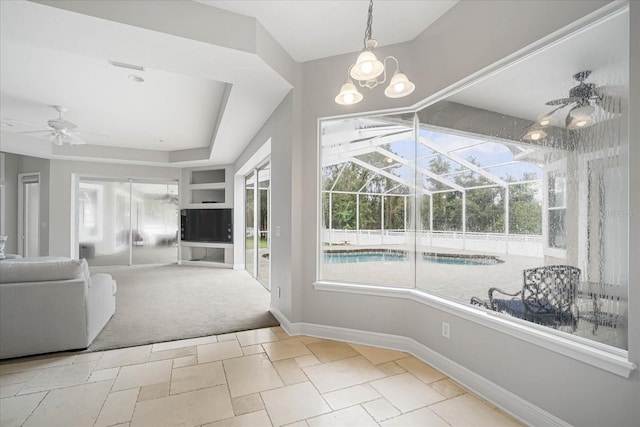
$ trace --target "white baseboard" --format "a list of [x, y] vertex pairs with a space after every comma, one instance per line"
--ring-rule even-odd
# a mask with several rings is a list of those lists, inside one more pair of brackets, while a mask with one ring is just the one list
[[292, 323], [277, 308], [271, 307], [271, 312], [280, 323], [282, 328], [290, 335], [304, 335], [379, 347], [406, 352], [411, 354], [443, 373], [461, 385], [527, 425], [539, 425], [569, 427], [569, 424], [553, 415], [479, 375], [465, 367], [432, 350], [426, 346], [408, 337], [358, 330], [321, 325], [300, 322]]

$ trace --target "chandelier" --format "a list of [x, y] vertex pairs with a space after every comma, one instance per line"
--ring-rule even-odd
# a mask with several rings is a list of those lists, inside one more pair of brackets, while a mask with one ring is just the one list
[[347, 79], [341, 88], [339, 93], [335, 98], [335, 102], [342, 105], [349, 105], [359, 103], [364, 97], [358, 90], [354, 82], [357, 81], [359, 86], [371, 89], [386, 82], [387, 78], [387, 62], [395, 64], [395, 70], [384, 92], [387, 97], [392, 98], [398, 98], [406, 96], [414, 92], [415, 86], [400, 69], [398, 61], [394, 56], [386, 56], [382, 61], [378, 60], [374, 52], [378, 42], [372, 38], [373, 4], [373, 0], [370, 0], [368, 12], [368, 16], [364, 39], [364, 48], [357, 58], [356, 63], [349, 67]]

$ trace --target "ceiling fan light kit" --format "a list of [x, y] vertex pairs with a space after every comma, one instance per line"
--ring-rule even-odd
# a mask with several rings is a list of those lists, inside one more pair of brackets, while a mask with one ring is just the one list
[[395, 57], [391, 56], [385, 57], [381, 62], [376, 56], [374, 50], [377, 45], [377, 41], [372, 38], [373, 6], [373, 0], [370, 0], [368, 12], [368, 16], [364, 39], [364, 48], [358, 56], [356, 62], [349, 67], [348, 77], [335, 98], [335, 102], [341, 105], [350, 105], [358, 103], [363, 99], [363, 95], [358, 91], [353, 81], [357, 81], [360, 87], [365, 87], [372, 89], [377, 86], [383, 84], [387, 81], [387, 62], [392, 60], [395, 64], [395, 71], [392, 76], [388, 85], [384, 92], [387, 97], [392, 98], [398, 98], [406, 96], [410, 94], [415, 90], [415, 86], [400, 69], [398, 61]]

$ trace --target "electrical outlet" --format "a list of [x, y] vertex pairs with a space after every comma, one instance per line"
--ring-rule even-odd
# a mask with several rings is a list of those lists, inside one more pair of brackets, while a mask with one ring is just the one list
[[442, 323], [442, 336], [445, 338], [449, 339], [450, 337], [450, 327], [449, 323], [443, 322]]

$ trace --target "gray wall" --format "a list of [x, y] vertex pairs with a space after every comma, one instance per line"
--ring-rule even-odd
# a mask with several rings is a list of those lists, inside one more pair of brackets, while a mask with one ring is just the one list
[[5, 232], [8, 238], [5, 247], [5, 253], [17, 254], [17, 214], [18, 192], [17, 180], [18, 172], [19, 155], [5, 152]]
[[[294, 187], [294, 199], [300, 197], [292, 216], [305, 224], [299, 230], [301, 251], [293, 250], [291, 264], [302, 268], [293, 271], [293, 294], [294, 307], [290, 321], [357, 329], [409, 337], [571, 424], [585, 426], [607, 425], [626, 426], [636, 425], [640, 415], [640, 381], [637, 369], [626, 379], [431, 307], [405, 300], [314, 290], [312, 284], [316, 277], [317, 219], [317, 119], [321, 117], [407, 106], [427, 97], [579, 19], [607, 3], [595, 1], [549, 2], [517, 1], [465, 1], [459, 3], [413, 42], [381, 49], [381, 55], [392, 54], [398, 58], [406, 73], [416, 82], [417, 90], [412, 100], [386, 100], [379, 90], [367, 92], [362, 103], [345, 108], [334, 104], [333, 99], [355, 54], [339, 56], [303, 64], [303, 102], [299, 144], [302, 151], [300, 168], [294, 163], [292, 167], [293, 182], [300, 182], [299, 192]], [[637, 365], [640, 361], [640, 322], [630, 317], [629, 359]], [[445, 341], [440, 338], [440, 325], [443, 320], [451, 324], [452, 338]], [[640, 26], [639, 4], [633, 4], [632, 28]], [[639, 310], [638, 290], [631, 290], [631, 312]], [[631, 81], [640, 81], [640, 69], [632, 69]], [[290, 155], [273, 149], [273, 158]], [[637, 288], [638, 271], [632, 281], [631, 288]], [[536, 25], [524, 25], [525, 18]], [[637, 128], [632, 140], [639, 140]], [[640, 55], [636, 45], [633, 55]], [[636, 155], [632, 161], [640, 164]]]
[[50, 223], [57, 225], [50, 229], [49, 254], [53, 256], [75, 256], [76, 245], [74, 240], [75, 232], [72, 233], [75, 215], [71, 199], [72, 195], [73, 175], [97, 177], [152, 179], [166, 179], [179, 180], [181, 176], [181, 169], [177, 168], [117, 164], [61, 160], [50, 160], [50, 175], [51, 194], [50, 207]]

